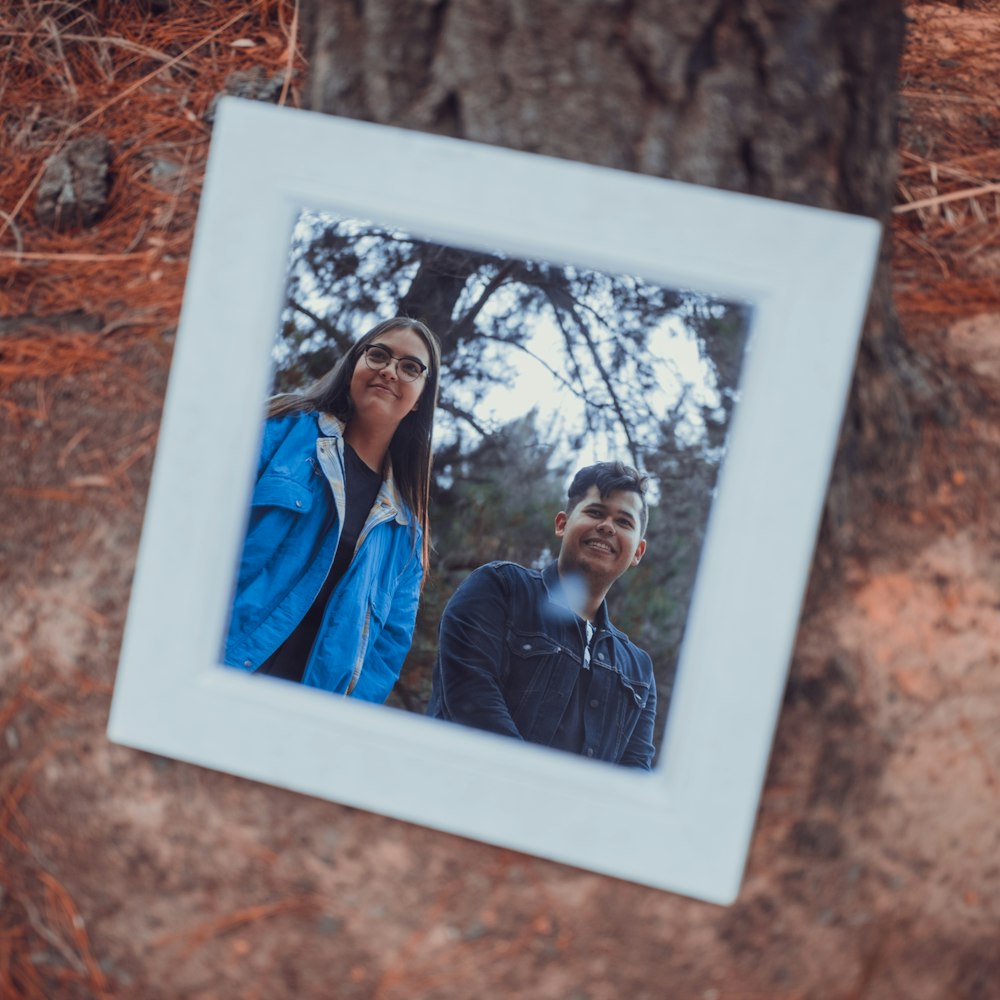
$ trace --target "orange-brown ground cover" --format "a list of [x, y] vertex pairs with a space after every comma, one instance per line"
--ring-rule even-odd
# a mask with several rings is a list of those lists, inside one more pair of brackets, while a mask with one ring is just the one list
[[[998, 4], [913, 3], [902, 80], [899, 198], [893, 228], [895, 294], [905, 340], [917, 360], [910, 389], [923, 416], [910, 493], [886, 500], [863, 528], [863, 552], [814, 584], [795, 657], [744, 890], [736, 906], [720, 909], [109, 745], [104, 729], [209, 135], [203, 115], [233, 69], [288, 73], [283, 101], [295, 105], [302, 73], [293, 0], [178, 0], [163, 14], [146, 4], [42, 0], [8, 10], [0, 27], [2, 162], [0, 173], [0, 487], [4, 512], [0, 532], [0, 996], [15, 998], [491, 997], [576, 998], [985, 998], [1000, 996], [1000, 696], [996, 676], [1000, 630], [1000, 538], [993, 515], [1000, 417], [1000, 13]], [[33, 218], [33, 197], [45, 160], [66, 141], [92, 129], [106, 134], [113, 147], [111, 202], [107, 216], [90, 229], [54, 235]]]

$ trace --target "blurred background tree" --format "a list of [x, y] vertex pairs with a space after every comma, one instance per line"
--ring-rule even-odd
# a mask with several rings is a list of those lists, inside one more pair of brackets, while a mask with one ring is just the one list
[[[303, 48], [310, 67], [303, 103], [316, 111], [445, 135], [767, 197], [888, 219], [894, 197], [896, 133], [896, 73], [905, 30], [901, 0], [718, 0], [696, 5], [683, 0], [534, 0], [438, 0], [405, 6], [389, 0], [342, 3], [303, 0]], [[827, 506], [821, 564], [854, 552], [877, 505], [889, 498], [900, 503], [910, 486], [919, 429], [912, 402], [923, 390], [921, 368], [901, 339], [892, 302], [886, 261], [876, 278], [855, 381]], [[721, 353], [713, 354], [721, 386], [733, 385]], [[679, 468], [691, 442], [682, 438], [668, 464]], [[728, 361], [738, 365], [739, 350], [732, 350]], [[680, 517], [681, 497], [670, 516]]]

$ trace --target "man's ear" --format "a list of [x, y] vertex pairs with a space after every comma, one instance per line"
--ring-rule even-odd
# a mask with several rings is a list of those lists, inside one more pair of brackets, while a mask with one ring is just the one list
[[565, 511], [560, 511], [555, 518], [555, 536], [561, 538], [564, 534], [565, 527], [568, 517]]
[[644, 554], [646, 549], [646, 540], [642, 539], [639, 543], [630, 565], [634, 566], [638, 565]]

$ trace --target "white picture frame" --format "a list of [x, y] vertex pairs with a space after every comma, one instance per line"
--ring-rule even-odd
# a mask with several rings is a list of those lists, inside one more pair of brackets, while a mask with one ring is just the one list
[[[722, 905], [736, 899], [747, 857], [881, 235], [873, 220], [335, 117], [227, 98], [218, 107], [108, 727], [114, 742]], [[290, 233], [302, 207], [383, 221], [444, 243], [486, 247], [526, 258], [568, 261], [753, 304], [753, 321], [734, 414], [689, 613], [659, 765], [649, 774], [605, 764], [218, 665], [259, 437], [259, 419], [271, 376], [271, 351], [282, 306]]]

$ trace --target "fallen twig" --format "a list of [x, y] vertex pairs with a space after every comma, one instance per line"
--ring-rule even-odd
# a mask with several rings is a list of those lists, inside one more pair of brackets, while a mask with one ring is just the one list
[[953, 192], [922, 199], [902, 205], [898, 205], [893, 208], [893, 214], [900, 214], [959, 200], [976, 197], [985, 194], [1000, 192], [1000, 183], [991, 183], [980, 187], [957, 192]]
[[189, 954], [201, 947], [211, 939], [239, 927], [285, 913], [310, 911], [319, 907], [319, 900], [312, 896], [286, 898], [270, 903], [251, 906], [203, 923], [190, 930], [166, 934], [154, 941], [155, 945], [162, 946], [184, 941]]
[[46, 887], [48, 896], [72, 935], [77, 954], [80, 956], [91, 987], [100, 996], [106, 994], [107, 982], [93, 955], [84, 921], [65, 886], [48, 871], [39, 871], [39, 878]]
[[981, 104], [995, 107], [996, 99], [963, 95], [956, 95], [933, 92], [904, 89], [899, 92], [902, 97], [943, 101], [947, 102]]

